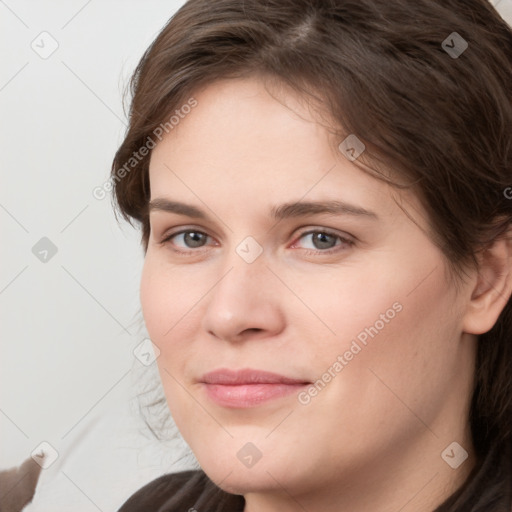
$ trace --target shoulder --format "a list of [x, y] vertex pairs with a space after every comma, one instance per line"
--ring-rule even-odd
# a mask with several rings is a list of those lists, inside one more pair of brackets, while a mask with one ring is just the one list
[[214, 512], [243, 512], [245, 501], [243, 496], [228, 494], [215, 485], [202, 470], [190, 470], [164, 475], [148, 483], [131, 496], [121, 507], [117, 512], [171, 512], [178, 511], [182, 512], [206, 510], [206, 504], [208, 504], [207, 510]]

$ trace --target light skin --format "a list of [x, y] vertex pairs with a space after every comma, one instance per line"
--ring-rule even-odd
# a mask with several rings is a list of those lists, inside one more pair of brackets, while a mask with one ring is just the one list
[[[358, 169], [336, 148], [339, 143], [296, 95], [284, 87], [269, 94], [262, 80], [250, 78], [216, 82], [193, 94], [199, 104], [153, 150], [150, 165], [151, 202], [151, 232], [141, 280], [141, 302], [148, 333], [161, 352], [157, 362], [169, 407], [177, 426], [207, 475], [225, 491], [246, 496], [245, 512], [331, 511], [430, 512], [460, 486], [476, 463], [467, 418], [472, 390], [477, 336], [493, 326], [512, 291], [510, 243], [498, 242], [482, 255], [480, 271], [472, 270], [457, 290], [450, 278], [445, 257], [428, 236], [427, 216], [413, 192], [398, 191]], [[198, 378], [217, 368], [253, 368], [315, 383], [347, 351], [358, 334], [377, 322], [396, 302], [402, 307], [356, 355], [304, 406], [294, 393], [247, 409], [223, 407], [209, 400]], [[343, 213], [306, 213], [277, 220], [271, 214], [272, 207], [295, 202], [341, 201], [352, 207]], [[468, 453], [468, 458], [455, 470], [440, 455], [454, 440]], [[249, 264], [235, 250], [246, 237], [253, 237], [264, 251]], [[164, 210], [162, 200], [186, 203], [204, 212], [204, 218]], [[246, 467], [236, 455], [250, 441], [263, 456], [253, 467]], [[397, 205], [407, 208], [415, 223]]]

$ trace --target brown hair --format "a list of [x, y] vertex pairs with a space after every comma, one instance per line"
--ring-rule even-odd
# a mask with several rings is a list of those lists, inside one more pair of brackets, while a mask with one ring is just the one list
[[[373, 162], [373, 171], [378, 179], [388, 179], [377, 169], [381, 163], [398, 179], [414, 189], [428, 213], [432, 239], [443, 251], [459, 278], [468, 264], [475, 265], [477, 252], [505, 233], [512, 222], [512, 72], [512, 31], [487, 0], [189, 0], [171, 19], [144, 54], [131, 80], [132, 98], [128, 130], [111, 166], [115, 200], [124, 218], [141, 224], [143, 248], [146, 252], [150, 231], [148, 215], [150, 151], [140, 151], [153, 145], [155, 134], [172, 129], [171, 115], [180, 113], [196, 90], [216, 80], [258, 74], [288, 85], [323, 107], [335, 119], [341, 134], [354, 133], [366, 146], [364, 162]], [[439, 508], [439, 512], [469, 512], [510, 509], [512, 481], [512, 303], [510, 299], [492, 330], [479, 337], [475, 388], [469, 417], [478, 463], [463, 487]]]

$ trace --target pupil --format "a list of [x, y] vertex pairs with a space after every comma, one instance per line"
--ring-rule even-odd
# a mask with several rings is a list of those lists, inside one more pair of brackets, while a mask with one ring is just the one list
[[189, 232], [185, 233], [185, 240], [186, 244], [192, 247], [200, 247], [201, 245], [203, 234], [202, 233], [192, 232]]
[[[316, 233], [313, 237], [313, 242], [316, 247], [320, 249], [331, 248], [332, 246], [328, 239], [333, 237], [331, 235], [324, 233]], [[327, 243], [326, 241], [327, 238]]]

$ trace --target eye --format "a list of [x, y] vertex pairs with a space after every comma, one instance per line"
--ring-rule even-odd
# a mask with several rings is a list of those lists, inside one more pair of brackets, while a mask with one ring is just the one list
[[[308, 253], [321, 254], [328, 254], [346, 249], [353, 245], [353, 241], [336, 233], [323, 229], [318, 229], [316, 230], [312, 230], [302, 233], [297, 240], [309, 240], [311, 246], [305, 248]], [[296, 245], [296, 241], [292, 247]]]
[[[307, 254], [329, 254], [345, 250], [351, 247], [354, 243], [352, 240], [339, 234], [323, 229], [317, 229], [304, 232], [298, 237], [291, 247], [296, 248], [300, 240], [309, 240], [309, 247], [302, 247]], [[179, 254], [188, 255], [197, 254], [201, 248], [207, 246], [209, 240], [214, 239], [202, 231], [195, 229], [188, 229], [173, 233], [164, 236], [160, 243], [162, 245], [170, 244], [173, 251]]]
[[[188, 229], [176, 233], [172, 233], [164, 237], [160, 244], [166, 244], [172, 242], [172, 244], [183, 249], [197, 249], [203, 247], [210, 237], [206, 233], [193, 229]], [[186, 251], [180, 251], [179, 249], [175, 252], [188, 252]]]

